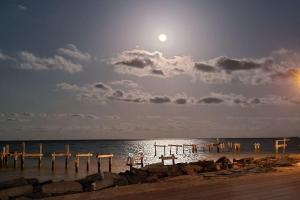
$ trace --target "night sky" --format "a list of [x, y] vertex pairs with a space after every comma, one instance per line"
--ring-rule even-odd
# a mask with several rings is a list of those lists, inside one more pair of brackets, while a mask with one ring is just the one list
[[[233, 0], [181, 0], [144, 0], [84, 0], [79, 1], [55, 0], [48, 1], [30, 0], [1, 0], [0, 5], [0, 140], [65, 139], [109, 139], [238, 137], [260, 137], [299, 136], [300, 128], [300, 1], [284, 0], [253, 0], [249, 1]], [[158, 39], [162, 34], [166, 41]]]

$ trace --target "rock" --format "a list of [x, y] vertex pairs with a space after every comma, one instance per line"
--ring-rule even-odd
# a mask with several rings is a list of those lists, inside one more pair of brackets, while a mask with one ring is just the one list
[[190, 175], [194, 176], [199, 174], [199, 173], [203, 171], [203, 168], [202, 167], [198, 165], [189, 164], [184, 166], [183, 165], [182, 172], [183, 170], [183, 174]]
[[81, 179], [77, 181], [81, 184], [84, 191], [90, 191], [91, 189], [91, 184], [96, 181], [98, 180], [102, 180], [103, 177], [102, 176], [100, 173], [96, 173], [96, 174], [89, 175], [82, 179]]
[[126, 178], [128, 182], [128, 184], [136, 184], [141, 183], [146, 180], [147, 177], [140, 177], [136, 175], [126, 175]]
[[277, 160], [274, 164], [275, 167], [281, 167], [292, 166], [294, 163], [292, 159], [285, 158]]
[[222, 156], [224, 157], [219, 158], [216, 162], [217, 163], [220, 165], [220, 169], [227, 169], [232, 168], [232, 163], [229, 158]]
[[168, 166], [168, 177], [174, 177], [183, 175], [183, 173], [180, 166], [178, 165], [170, 165], [172, 166]]
[[218, 166], [216, 163], [211, 163], [211, 164], [206, 166], [204, 169], [204, 171], [206, 171], [211, 172], [220, 170], [219, 164]]
[[21, 185], [23, 186], [12, 187], [0, 190], [0, 199], [2, 200], [6, 200], [12, 197], [16, 197], [26, 195], [24, 194], [32, 193], [33, 191], [33, 186], [31, 185]]
[[114, 178], [114, 184], [117, 186], [121, 186], [128, 185], [129, 184], [127, 178], [125, 176], [119, 175], [118, 176]]
[[168, 176], [168, 166], [166, 166], [160, 163], [156, 164], [149, 165], [141, 169], [147, 171], [148, 176], [155, 175], [159, 176], [157, 177], [159, 178], [163, 178]]
[[237, 159], [233, 159], [233, 162], [235, 162], [243, 165], [250, 164], [254, 162], [254, 158], [253, 157], [249, 157], [247, 158]]
[[192, 162], [188, 164], [191, 164], [200, 166], [204, 168], [207, 166], [215, 164], [214, 160], [200, 160], [196, 162]]
[[100, 190], [111, 187], [115, 186], [114, 180], [114, 176], [110, 173], [104, 173], [104, 176], [102, 180], [98, 180], [93, 183], [94, 190]]
[[17, 178], [19, 179], [8, 180], [10, 181], [5, 181], [0, 183], [0, 190], [8, 188], [21, 186], [23, 185], [27, 185], [28, 183], [26, 179], [24, 178]]
[[82, 187], [80, 183], [75, 181], [63, 181], [59, 182], [55, 182], [48, 184], [43, 185], [42, 188], [42, 192], [48, 194], [56, 195], [63, 194], [67, 194], [74, 193], [83, 192], [83, 191]]

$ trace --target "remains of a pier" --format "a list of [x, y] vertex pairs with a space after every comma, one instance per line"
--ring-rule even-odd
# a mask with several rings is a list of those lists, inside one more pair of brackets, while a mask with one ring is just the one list
[[64, 147], [66, 148], [66, 152], [60, 153], [53, 152], [51, 155], [52, 160], [51, 164], [52, 162], [52, 164], [51, 168], [53, 172], [55, 169], [55, 163], [56, 157], [65, 157], [65, 170], [68, 170], [68, 163], [69, 159], [71, 156], [69, 144], [68, 144]]
[[113, 171], [112, 170], [112, 162], [113, 154], [99, 154], [96, 156], [98, 159], [98, 173], [102, 172], [101, 171], [101, 159], [106, 158], [107, 158], [109, 162], [109, 167], [108, 165], [109, 169], [109, 172]]
[[144, 155], [139, 155], [137, 156], [128, 156], [127, 158], [126, 165], [129, 166], [131, 172], [133, 166], [137, 166], [144, 167]]
[[175, 165], [175, 159], [177, 159], [174, 155], [173, 153], [171, 156], [165, 156], [161, 155], [159, 158], [161, 159], [162, 164], [164, 164], [164, 161], [167, 160], [172, 160], [172, 164]]
[[25, 162], [25, 158], [38, 158], [38, 167], [41, 168], [42, 162], [43, 153], [42, 150], [42, 144], [39, 144], [39, 152], [35, 152], [27, 153], [26, 150], [26, 145], [24, 141], [22, 144], [21, 162], [21, 169], [24, 169]]
[[76, 157], [75, 164], [75, 172], [78, 173], [80, 165], [80, 158], [87, 158], [86, 169], [88, 172], [90, 169], [90, 159], [93, 155], [93, 154], [89, 152], [90, 153], [78, 153], [74, 156]]
[[291, 140], [285, 138], [281, 140], [275, 140], [275, 157], [278, 157], [279, 151], [281, 149], [282, 149], [282, 153], [285, 154], [287, 145], [287, 142]]

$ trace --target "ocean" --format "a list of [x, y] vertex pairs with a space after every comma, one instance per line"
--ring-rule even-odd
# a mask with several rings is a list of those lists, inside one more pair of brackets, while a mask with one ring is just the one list
[[[21, 177], [32, 178], [37, 178], [42, 181], [49, 180], [74, 180], [97, 172], [97, 160], [95, 156], [91, 159], [90, 170], [88, 173], [86, 170], [86, 159], [81, 158], [79, 172], [75, 174], [74, 155], [77, 153], [107, 154], [113, 154], [112, 167], [112, 172], [119, 172], [127, 170], [126, 160], [129, 155], [133, 155], [144, 154], [144, 165], [160, 162], [159, 156], [164, 154], [163, 148], [157, 146], [157, 154], [155, 157], [154, 143], [161, 145], [176, 144], [180, 145], [185, 144], [196, 144], [200, 147], [208, 143], [216, 142], [216, 139], [157, 139], [153, 140], [84, 140], [30, 141], [26, 141], [26, 152], [39, 152], [39, 143], [43, 144], [43, 152], [44, 156], [42, 160], [42, 167], [38, 169], [38, 162], [37, 158], [26, 158], [25, 163], [25, 168], [21, 171], [19, 158], [16, 169], [13, 168], [13, 159], [9, 160], [9, 168], [0, 168], [0, 181]], [[187, 148], [183, 154], [182, 148], [178, 148], [178, 154], [176, 154], [175, 147], [172, 148], [172, 152], [177, 158], [175, 163], [184, 162], [192, 162], [201, 159], [216, 159], [224, 155], [230, 158], [237, 158], [253, 156], [256, 157], [270, 156], [274, 155], [275, 148], [274, 147], [276, 139], [283, 139], [281, 138], [222, 138], [219, 142], [235, 142], [241, 144], [241, 149], [239, 153], [229, 152], [217, 153], [215, 148], [213, 152], [202, 151], [204, 149], [198, 148], [198, 153], [192, 153], [191, 149]], [[50, 154], [54, 152], [65, 152], [65, 144], [69, 144], [72, 155], [70, 159], [68, 172], [64, 170], [64, 158], [57, 158], [56, 163], [55, 172], [51, 171], [51, 158]], [[290, 138], [286, 151], [288, 153], [300, 153], [300, 138]], [[21, 152], [21, 141], [0, 141], [0, 149], [6, 144], [10, 144], [10, 151], [16, 151]], [[254, 153], [253, 143], [261, 143], [261, 153]], [[102, 170], [108, 171], [108, 160], [103, 160]], [[170, 155], [170, 149], [166, 146], [166, 156]], [[171, 164], [171, 162], [166, 161], [166, 164]]]

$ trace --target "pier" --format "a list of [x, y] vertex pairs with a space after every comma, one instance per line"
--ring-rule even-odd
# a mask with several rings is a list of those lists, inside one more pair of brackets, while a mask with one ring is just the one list
[[71, 156], [70, 149], [69, 145], [66, 145], [66, 152], [62, 153], [58, 153], [54, 152], [51, 154], [52, 162], [51, 161], [52, 165], [51, 168], [53, 172], [55, 169], [55, 163], [56, 157], [64, 157], [65, 159], [65, 170], [68, 170], [68, 161]]
[[101, 171], [101, 159], [105, 159], [104, 158], [108, 159], [109, 163], [109, 172], [113, 171], [112, 170], [112, 162], [113, 154], [99, 154], [96, 156], [98, 159], [98, 173], [102, 172]]

